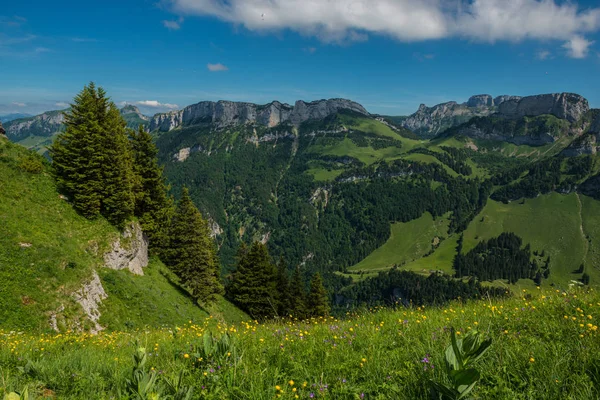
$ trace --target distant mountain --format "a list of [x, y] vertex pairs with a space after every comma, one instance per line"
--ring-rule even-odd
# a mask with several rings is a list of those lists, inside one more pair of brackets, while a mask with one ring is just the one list
[[150, 117], [143, 115], [137, 107], [133, 105], [127, 105], [120, 109], [121, 114], [127, 123], [128, 128], [137, 129], [141, 124], [146, 128], [149, 124]]
[[47, 111], [39, 115], [16, 119], [6, 123], [5, 128], [8, 138], [14, 141], [19, 141], [29, 137], [50, 137], [61, 131], [62, 131], [64, 118], [63, 114], [64, 110]]
[[216, 102], [206, 101], [188, 106], [182, 110], [156, 114], [150, 122], [150, 130], [168, 131], [183, 126], [197, 125], [212, 126], [219, 128], [241, 124], [255, 123], [261, 126], [272, 127], [286, 123], [296, 126], [306, 121], [322, 119], [341, 110], [349, 110], [362, 115], [370, 115], [363, 106], [355, 102], [344, 99], [330, 99], [310, 102], [298, 101], [293, 106], [275, 101], [265, 105], [241, 102], [221, 101]]
[[592, 124], [592, 117], [588, 115], [590, 111], [588, 101], [580, 95], [569, 93], [555, 93], [505, 100], [498, 106], [495, 113], [484, 116], [472, 117], [469, 121], [448, 129], [442, 135], [446, 137], [460, 135], [476, 139], [493, 140], [519, 145], [540, 146], [554, 142], [558, 140], [578, 137], [589, 129]]
[[0, 118], [0, 122], [8, 122], [17, 119], [24, 118], [32, 116], [31, 114], [19, 113], [10, 113], [12, 114], [1, 115]]
[[[64, 130], [64, 118], [63, 113], [68, 110], [55, 110], [45, 112], [39, 115], [15, 119], [5, 123], [6, 134], [11, 141], [16, 142], [30, 149], [42, 152], [53, 142], [54, 136]], [[127, 123], [128, 128], [136, 129], [142, 124], [145, 128], [148, 126], [150, 118], [142, 114], [137, 107], [131, 105], [127, 105], [120, 110], [121, 114]]]
[[500, 104], [508, 100], [516, 100], [520, 97], [506, 95], [498, 96], [494, 98], [490, 95], [484, 94], [471, 96], [466, 103], [458, 103], [454, 101], [439, 104], [431, 107], [421, 104], [418, 111], [406, 117], [389, 117], [395, 120], [405, 128], [410, 130], [422, 138], [431, 138], [441, 133], [450, 128], [461, 124], [468, 121], [473, 117], [490, 115], [495, 112]]

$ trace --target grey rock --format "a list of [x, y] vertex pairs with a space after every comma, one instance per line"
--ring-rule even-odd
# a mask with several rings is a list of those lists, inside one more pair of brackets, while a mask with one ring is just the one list
[[182, 110], [166, 113], [156, 114], [150, 121], [150, 130], [169, 131], [181, 126], [196, 125], [212, 125], [219, 128], [240, 124], [254, 123], [269, 127], [273, 127], [285, 123], [290, 123], [296, 126], [308, 120], [324, 118], [343, 109], [349, 110], [366, 115], [370, 115], [360, 104], [344, 99], [331, 99], [311, 102], [297, 101], [293, 107], [276, 101], [262, 106], [251, 103], [224, 101], [213, 102], [207, 101], [198, 103], [187, 107]]
[[94, 271], [91, 280], [74, 293], [73, 292], [73, 297], [77, 303], [79, 303], [83, 309], [85, 314], [94, 325], [90, 331], [93, 335], [104, 329], [98, 322], [101, 316], [100, 307], [102, 301], [108, 297], [103, 287], [100, 279], [97, 273]]
[[124, 231], [121, 238], [117, 239], [112, 243], [111, 250], [104, 254], [105, 267], [117, 270], [127, 269], [134, 274], [139, 275], [143, 275], [143, 268], [148, 265], [148, 239], [138, 223], [131, 223]]
[[486, 106], [470, 107], [465, 104], [459, 104], [454, 101], [443, 103], [431, 107], [421, 104], [418, 110], [400, 123], [405, 128], [410, 130], [422, 137], [426, 138], [430, 138], [435, 136], [449, 128], [456, 126], [467, 121], [476, 116], [487, 116], [494, 112], [494, 108]]
[[537, 136], [525, 135], [516, 135], [499, 130], [494, 129], [490, 131], [481, 129], [475, 124], [466, 123], [465, 126], [459, 127], [458, 134], [477, 139], [500, 141], [512, 143], [518, 145], [541, 146], [555, 141], [555, 137], [548, 133], [543, 133]]
[[561, 152], [561, 155], [569, 157], [573, 157], [586, 154], [595, 154], [598, 152], [600, 143], [600, 134], [590, 132], [583, 135], [574, 140], [570, 145]]
[[6, 138], [6, 132], [2, 125], [1, 121], [0, 123], [0, 138]]
[[505, 101], [498, 106], [498, 115], [508, 118], [518, 118], [526, 116], [537, 116], [547, 114], [553, 115], [558, 118], [565, 119], [571, 122], [577, 121], [585, 113], [589, 110], [589, 105], [587, 100], [579, 95], [571, 93], [557, 93], [553, 94], [549, 94], [524, 97], [518, 100], [514, 99]]
[[490, 107], [494, 106], [494, 101], [491, 95], [486, 94], [482, 94], [480, 95], [475, 95], [470, 97], [466, 103], [467, 107], [471, 107], [475, 108], [482, 107]]
[[509, 100], [519, 100], [522, 98], [519, 96], [505, 95], [501, 95], [496, 97], [495, 97], [493, 101], [494, 106], [498, 106], [502, 103]]

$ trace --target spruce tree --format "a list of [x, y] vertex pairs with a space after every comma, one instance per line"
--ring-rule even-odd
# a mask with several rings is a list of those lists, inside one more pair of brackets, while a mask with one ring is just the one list
[[188, 189], [184, 187], [181, 199], [171, 221], [170, 238], [167, 261], [169, 266], [181, 280], [182, 284], [189, 289], [192, 296], [201, 302], [211, 302], [215, 300], [217, 295], [223, 293], [223, 288], [219, 279], [219, 266], [214, 243], [210, 235], [208, 223], [203, 217], [190, 198]]
[[106, 112], [101, 124], [103, 135], [103, 167], [102, 214], [112, 223], [117, 226], [122, 226], [124, 222], [133, 215], [135, 204], [133, 189], [133, 157], [126, 130], [126, 123], [114, 103], [110, 102], [107, 107], [103, 104], [105, 101], [103, 89], [98, 90], [100, 96], [98, 107]]
[[130, 131], [130, 138], [134, 161], [133, 167], [134, 177], [135, 210], [134, 215], [139, 218], [142, 227], [149, 239], [151, 248], [161, 251], [168, 240], [168, 228], [170, 217], [172, 213], [172, 201], [167, 195], [168, 190], [163, 177], [163, 169], [159, 166], [157, 157], [158, 151], [149, 133], [140, 125], [138, 131]]
[[290, 313], [293, 317], [298, 319], [302, 319], [306, 318], [308, 314], [307, 310], [306, 299], [306, 293], [303, 280], [299, 268], [295, 268], [290, 285]]
[[70, 198], [75, 209], [87, 218], [94, 218], [101, 214], [114, 224], [120, 227], [133, 213], [132, 170], [132, 158], [129, 144], [125, 130], [125, 123], [116, 106], [110, 100], [102, 88], [97, 88], [93, 82], [88, 85], [76, 96], [70, 109], [64, 113], [66, 130], [59, 134], [50, 149], [55, 177], [59, 188]]
[[323, 285], [323, 282], [320, 274], [318, 272], [314, 274], [310, 284], [310, 291], [308, 297], [308, 306], [311, 316], [328, 316], [330, 311], [328, 296], [326, 291]]
[[290, 314], [290, 286], [289, 279], [287, 271], [287, 267], [282, 257], [277, 264], [277, 282], [278, 304], [278, 312], [279, 316], [284, 316]]
[[85, 217], [90, 218], [96, 217], [101, 213], [102, 203], [103, 169], [104, 164], [103, 153], [102, 129], [100, 123], [98, 113], [98, 92], [94, 83], [90, 83], [75, 97], [70, 109], [64, 113], [66, 131], [58, 135], [50, 148], [54, 173], [59, 189], [69, 197], [74, 208]]
[[236, 269], [232, 276], [232, 280], [227, 289], [228, 297], [237, 305], [255, 319], [263, 319], [272, 317], [276, 315], [278, 306], [277, 281], [277, 272], [275, 267], [272, 263], [266, 245], [255, 241], [249, 250], [242, 249], [238, 254], [238, 260]]

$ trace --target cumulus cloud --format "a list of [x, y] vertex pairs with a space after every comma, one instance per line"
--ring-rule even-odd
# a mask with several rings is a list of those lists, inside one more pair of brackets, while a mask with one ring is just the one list
[[589, 41], [584, 38], [580, 36], [576, 35], [566, 42], [562, 47], [566, 49], [569, 57], [574, 58], [579, 58], [577, 59], [585, 58], [588, 54], [589, 48], [595, 41]]
[[[176, 109], [180, 107], [176, 104], [164, 103], [160, 103], [159, 101], [153, 100], [146, 100], [142, 101], [138, 101], [134, 103], [133, 104], [146, 107], [155, 108], [161, 108]], [[123, 104], [127, 104], [129, 103], [125, 103]]]
[[369, 34], [375, 34], [389, 36], [401, 41], [409, 42], [456, 37], [483, 42], [535, 40], [558, 40], [572, 43], [574, 37], [582, 37], [587, 33], [597, 32], [600, 28], [600, 8], [580, 9], [575, 2], [552, 0], [336, 0], [227, 0], [169, 0], [173, 11], [180, 14], [210, 16], [244, 27], [252, 31], [273, 31], [288, 29], [316, 37], [325, 42], [346, 42], [367, 40]]
[[212, 72], [227, 71], [229, 68], [226, 66], [220, 63], [212, 64], [208, 63], [207, 66], [208, 70]]

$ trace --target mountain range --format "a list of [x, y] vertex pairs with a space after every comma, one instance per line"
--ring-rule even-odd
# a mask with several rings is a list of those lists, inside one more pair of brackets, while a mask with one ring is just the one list
[[[478, 95], [461, 104], [453, 102], [421, 108], [407, 118], [370, 114], [362, 105], [342, 98], [290, 104], [275, 102], [264, 105], [226, 101], [197, 103], [180, 110], [145, 117], [134, 105], [127, 105], [120, 111], [129, 128], [145, 127], [154, 137], [165, 177], [175, 198], [186, 185], [195, 204], [209, 220], [212, 233], [218, 246], [223, 278], [231, 273], [239, 245], [257, 240], [267, 244], [272, 256], [301, 271], [305, 279], [320, 271], [336, 307], [342, 309], [358, 302], [381, 302], [398, 287], [390, 287], [385, 274], [396, 268], [424, 275], [444, 274], [489, 280], [491, 285], [566, 285], [573, 281], [600, 282], [600, 147], [600, 109], [590, 109], [586, 99], [570, 92], [521, 97]], [[156, 262], [135, 271], [147, 274], [137, 284], [123, 274], [100, 268], [117, 232], [96, 221], [88, 225], [65, 205], [33, 154], [0, 138], [0, 167], [5, 168], [4, 217], [11, 219], [6, 244], [15, 260], [32, 243], [35, 250], [22, 262], [37, 263], [35, 257], [56, 253], [63, 265], [85, 265], [84, 269], [65, 269], [64, 280], [54, 285], [69, 293], [83, 290], [103, 298], [101, 288], [109, 297], [98, 310], [73, 318], [77, 321], [90, 320], [90, 328], [124, 326], [124, 321], [112, 319], [112, 309], [122, 307], [133, 322], [138, 311], [127, 292], [152, 297], [157, 287], [174, 304], [189, 308], [188, 301], [169, 290], [167, 272]], [[42, 153], [63, 128], [63, 111], [53, 111], [7, 122], [0, 130], [0, 136]], [[67, 311], [56, 312], [65, 301], [53, 294], [44, 309], [38, 302], [29, 325], [48, 317], [58, 325]], [[497, 258], [478, 266], [473, 260], [487, 259], [493, 246], [508, 246], [491, 251], [497, 256], [520, 250], [522, 265]], [[13, 284], [8, 308], [34, 297], [36, 282], [31, 293]], [[152, 299], [138, 300], [149, 309], [161, 309], [160, 318], [182, 319]], [[60, 235], [64, 223], [81, 226], [81, 233], [67, 232], [60, 245], [43, 232]], [[30, 232], [22, 235], [21, 220], [33, 221]], [[514, 265], [510, 272], [499, 267], [484, 269], [489, 265]], [[103, 243], [102, 252], [92, 250], [91, 242]], [[85, 229], [94, 229], [95, 236], [86, 236]], [[94, 321], [96, 311], [105, 316]], [[14, 279], [13, 273], [1, 279]], [[83, 274], [94, 270], [98, 275]]]

